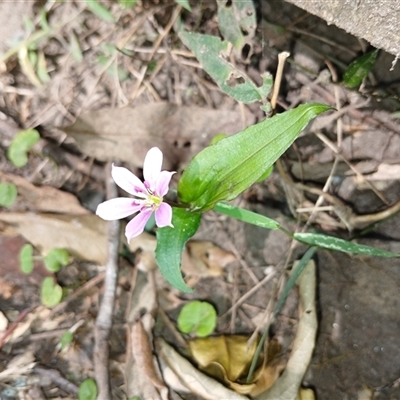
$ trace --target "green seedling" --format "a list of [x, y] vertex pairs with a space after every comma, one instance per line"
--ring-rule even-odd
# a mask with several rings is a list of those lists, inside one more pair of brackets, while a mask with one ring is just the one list
[[4, 183], [0, 183], [0, 206], [4, 207], [8, 207], [14, 204], [18, 194], [17, 187], [13, 184]]
[[81, 400], [95, 400], [97, 396], [97, 392], [98, 392], [96, 383], [93, 379], [89, 378], [87, 379], [86, 379], [80, 384], [78, 392], [78, 399]]
[[177, 322], [178, 322], [178, 327], [181, 332], [188, 334], [193, 334], [199, 337], [206, 337], [213, 333], [216, 326], [217, 316], [215, 309], [212, 305], [206, 302], [198, 301], [191, 301], [182, 308], [179, 314]]
[[8, 149], [7, 155], [9, 160], [17, 167], [22, 167], [26, 165], [28, 160], [27, 154], [34, 145], [40, 140], [40, 136], [37, 130], [33, 129], [29, 129], [18, 132]]

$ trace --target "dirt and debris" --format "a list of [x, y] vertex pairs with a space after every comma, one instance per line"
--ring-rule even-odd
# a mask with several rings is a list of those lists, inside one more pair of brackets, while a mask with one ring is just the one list
[[[108, 259], [108, 224], [93, 213], [105, 197], [109, 161], [124, 166], [141, 176], [143, 158], [149, 147], [157, 145], [164, 151], [164, 169], [176, 171], [173, 187], [189, 160], [220, 133], [232, 134], [264, 118], [259, 106], [238, 104], [220, 90], [177, 36], [180, 24], [197, 32], [219, 35], [216, 2], [192, 2], [193, 12], [184, 10], [173, 1], [140, 1], [128, 9], [115, 2], [101, 2], [110, 11], [114, 22], [103, 20], [84, 1], [0, 3], [0, 182], [15, 183], [19, 194], [13, 206], [0, 208], [0, 399], [77, 399], [78, 386], [87, 378], [95, 378], [94, 349], [97, 316], [103, 299]], [[339, 82], [347, 64], [370, 48], [369, 44], [281, 0], [256, 1], [257, 27], [247, 40], [248, 50], [232, 60], [259, 85], [263, 71], [276, 72], [278, 53], [289, 50], [277, 107], [278, 113], [306, 102], [328, 103], [337, 110], [315, 120], [285, 154], [269, 179], [252, 186], [234, 203], [275, 219], [289, 231], [300, 230], [311, 217], [309, 227], [400, 254], [400, 177], [399, 64], [391, 72], [393, 58], [381, 50], [375, 67], [358, 90], [348, 90]], [[109, 354], [112, 399], [125, 399], [141, 394], [143, 398], [197, 399], [202, 397], [183, 391], [178, 369], [186, 379], [200, 372], [181, 355], [188, 356], [186, 338], [175, 326], [180, 308], [192, 299], [208, 300], [218, 312], [217, 334], [252, 334], [267, 326], [272, 307], [293, 263], [307, 250], [278, 231], [270, 231], [242, 223], [211, 211], [204, 215], [200, 229], [185, 250], [182, 269], [196, 292], [184, 295], [171, 287], [157, 270], [154, 258], [156, 242], [153, 228], [129, 244], [125, 243], [122, 224]], [[336, 253], [320, 250], [314, 258], [316, 269], [316, 303], [319, 325], [316, 339], [308, 342], [315, 350], [303, 382], [320, 399], [400, 399], [399, 261]], [[271, 341], [278, 341], [284, 361], [289, 359], [302, 315], [301, 293], [294, 289], [271, 330]], [[19, 269], [19, 252], [27, 242], [34, 246], [36, 257], [56, 247], [69, 249], [73, 262], [59, 272], [49, 272], [38, 258], [32, 274], [24, 275]], [[35, 127], [42, 137], [30, 152], [27, 166], [17, 169], [7, 158], [7, 150], [18, 130]], [[63, 301], [51, 309], [41, 304], [40, 284], [46, 276], [54, 278], [63, 288]], [[212, 385], [224, 399], [226, 387], [198, 374], [198, 382]], [[175, 366], [166, 362], [165, 353], [177, 359]], [[62, 344], [65, 332], [72, 333], [72, 341]], [[34, 59], [45, 62], [45, 75]], [[22, 9], [18, 21], [15, 6]], [[21, 23], [23, 14], [31, 23]]]

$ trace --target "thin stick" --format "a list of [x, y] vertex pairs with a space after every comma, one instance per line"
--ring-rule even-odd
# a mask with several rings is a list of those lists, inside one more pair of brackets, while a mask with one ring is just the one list
[[[107, 400], [112, 398], [111, 393], [110, 380], [108, 368], [109, 356], [109, 348], [108, 341], [112, 326], [112, 319], [114, 306], [117, 281], [118, 265], [118, 258], [119, 238], [120, 224], [118, 220], [109, 222], [108, 233], [108, 258], [106, 268], [104, 283], [104, 294], [96, 321], [95, 332], [94, 360], [95, 376], [98, 387], [98, 395], [97, 400]], [[106, 182], [107, 192], [107, 198], [109, 199], [117, 197], [117, 189], [114, 182], [111, 178], [111, 164], [107, 164], [107, 178]]]
[[278, 55], [278, 64], [274, 85], [273, 90], [273, 94], [271, 100], [271, 106], [273, 110], [275, 109], [279, 93], [281, 83], [282, 79], [283, 71], [286, 58], [291, 54], [287, 52], [283, 52]]

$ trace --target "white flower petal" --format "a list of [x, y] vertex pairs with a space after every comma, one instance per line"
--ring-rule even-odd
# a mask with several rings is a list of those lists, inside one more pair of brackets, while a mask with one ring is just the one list
[[128, 243], [129, 243], [131, 239], [139, 235], [143, 232], [144, 228], [152, 213], [152, 211], [150, 210], [145, 210], [141, 212], [136, 216], [127, 224], [126, 228], [125, 233]]
[[156, 186], [157, 179], [160, 173], [163, 159], [163, 155], [160, 149], [156, 147], [152, 147], [148, 152], [145, 158], [144, 162], [143, 173], [145, 182], [149, 184], [151, 189], [154, 190]]
[[134, 195], [141, 192], [147, 192], [147, 191], [142, 181], [131, 172], [127, 169], [122, 167], [116, 167], [113, 163], [112, 168], [112, 176], [116, 184], [124, 190], [130, 194]]
[[175, 174], [175, 172], [163, 171], [162, 170], [158, 177], [156, 182], [155, 191], [156, 195], [162, 197], [167, 193], [169, 189], [169, 185], [173, 174]]
[[163, 202], [155, 212], [155, 216], [156, 224], [159, 228], [167, 226], [173, 227], [172, 222], [172, 209], [170, 205], [164, 202]]
[[140, 210], [142, 206], [135, 203], [134, 199], [126, 198], [116, 198], [104, 202], [98, 205], [96, 212], [98, 216], [105, 220], [115, 220], [119, 219], [124, 218]]

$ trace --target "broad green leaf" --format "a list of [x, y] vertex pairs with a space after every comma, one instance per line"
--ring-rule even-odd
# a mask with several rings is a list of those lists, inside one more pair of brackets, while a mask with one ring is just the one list
[[106, 8], [96, 0], [85, 0], [85, 2], [87, 6], [93, 14], [107, 22], [114, 22], [114, 17], [112, 13]]
[[191, 301], [182, 308], [177, 318], [178, 327], [180, 331], [187, 334], [192, 333], [196, 334], [199, 337], [205, 337], [210, 335], [215, 330], [217, 319], [217, 314], [215, 308], [210, 303], [199, 301]]
[[338, 238], [326, 235], [313, 233], [295, 233], [294, 238], [299, 241], [311, 245], [330, 250], [333, 250], [353, 254], [360, 254], [369, 256], [388, 257], [400, 257], [400, 254], [398, 254], [379, 249], [369, 246], [355, 243], [351, 242]]
[[280, 228], [279, 223], [269, 218], [259, 214], [253, 212], [230, 204], [224, 203], [217, 203], [214, 208], [214, 211], [222, 213], [247, 223], [249, 223], [263, 228], [275, 230]]
[[42, 304], [48, 307], [52, 307], [60, 303], [63, 294], [61, 286], [54, 282], [54, 279], [51, 277], [45, 277], [42, 283], [41, 290], [41, 298]]
[[188, 0], [175, 0], [176, 3], [180, 5], [184, 8], [189, 11], [192, 11], [191, 7]]
[[217, 37], [190, 32], [180, 31], [179, 36], [183, 43], [194, 53], [204, 69], [216, 82], [221, 89], [236, 100], [246, 103], [251, 103], [257, 101], [266, 102], [266, 98], [265, 93], [269, 93], [271, 86], [264, 81], [263, 85], [259, 88], [243, 73], [226, 60], [229, 50], [230, 45], [228, 41], [222, 41]]
[[257, 26], [256, 13], [255, 6], [253, 1], [232, 0], [233, 7], [235, 8], [236, 14], [239, 24], [241, 30], [244, 35], [252, 38], [254, 36]]
[[29, 244], [25, 244], [22, 248], [19, 254], [19, 258], [20, 266], [21, 271], [26, 274], [30, 274], [32, 272], [34, 264], [33, 263], [33, 249], [32, 245]]
[[7, 207], [11, 206], [15, 201], [17, 197], [18, 192], [17, 191], [17, 187], [13, 184], [4, 183], [0, 183], [0, 206]]
[[60, 270], [61, 266], [64, 266], [68, 264], [70, 260], [70, 256], [68, 251], [64, 249], [54, 248], [44, 257], [44, 263], [46, 268], [51, 272], [57, 272]]
[[205, 211], [213, 208], [217, 202], [225, 200], [232, 200], [260, 178], [265, 171], [274, 164], [293, 142], [309, 121], [319, 114], [332, 108], [329, 106], [315, 103], [302, 105], [296, 108], [265, 120], [217, 143], [206, 148], [195, 156], [183, 173], [178, 186], [178, 195], [181, 202], [190, 206], [193, 211]]
[[374, 50], [374, 51], [367, 53], [355, 60], [350, 64], [346, 70], [343, 75], [343, 82], [347, 87], [352, 88], [358, 87], [367, 76], [373, 67], [377, 58], [378, 50]]
[[37, 130], [33, 129], [29, 129], [18, 132], [8, 149], [7, 155], [9, 160], [17, 167], [21, 167], [25, 166], [28, 160], [27, 156], [27, 152], [40, 140], [40, 136]]
[[97, 385], [96, 383], [93, 379], [90, 378], [86, 379], [80, 384], [78, 392], [78, 399], [81, 400], [96, 400], [98, 390], [97, 389]]
[[172, 223], [174, 228], [169, 227], [159, 228], [157, 231], [157, 238], [156, 259], [162, 274], [169, 283], [176, 288], [184, 292], [192, 292], [193, 290], [187, 286], [183, 279], [180, 268], [182, 252], [186, 243], [195, 233], [199, 226], [202, 214], [189, 212], [188, 210], [181, 208], [173, 208], [173, 212]]
[[261, 176], [258, 180], [257, 178], [257, 182], [261, 182], [268, 178], [271, 175], [273, 171], [273, 165], [271, 165]]

